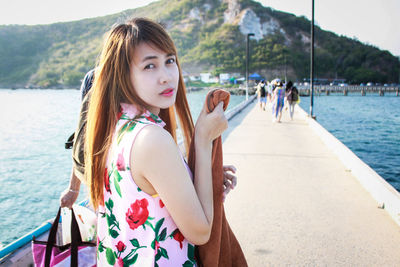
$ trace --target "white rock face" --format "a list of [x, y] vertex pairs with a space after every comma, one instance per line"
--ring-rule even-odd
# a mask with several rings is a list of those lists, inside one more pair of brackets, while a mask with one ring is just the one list
[[228, 3], [228, 8], [224, 13], [224, 23], [234, 24], [235, 21], [240, 12], [240, 5], [238, 2], [238, 0], [225, 0], [222, 2]]
[[310, 37], [305, 35], [304, 33], [300, 33], [301, 37], [301, 42], [302, 40], [303, 44], [310, 44], [311, 42], [311, 41]]
[[278, 22], [274, 19], [271, 18], [269, 21], [263, 23], [262, 26], [262, 31], [264, 36], [270, 35], [279, 30], [280, 26]]
[[200, 10], [196, 7], [192, 9], [191, 9], [189, 13], [189, 18], [197, 20], [202, 21]]
[[253, 10], [249, 9], [246, 9], [241, 12], [241, 16], [239, 24], [239, 29], [242, 34], [246, 35], [249, 33], [254, 33], [255, 35], [253, 38], [257, 40], [257, 41], [263, 38], [263, 34], [261, 25], [260, 20], [260, 18], [255, 14]]
[[254, 33], [253, 39], [260, 40], [266, 36], [280, 32], [285, 36], [285, 44], [287, 45], [291, 43], [291, 41], [284, 30], [281, 27], [278, 21], [272, 18], [265, 22], [261, 22], [261, 20], [253, 10], [249, 8], [242, 10], [240, 5], [237, 0], [222, 0], [223, 2], [228, 3], [228, 7], [224, 14], [224, 22], [229, 24], [238, 25], [241, 33], [245, 36], [250, 33]]
[[285, 36], [286, 40], [286, 44], [290, 43], [290, 41], [286, 35], [286, 33], [280, 26], [279, 22], [271, 17], [269, 21], [262, 23], [260, 19], [253, 10], [249, 9], [245, 9], [240, 13], [238, 17], [240, 18], [239, 23], [238, 22], [240, 32], [245, 35], [249, 33], [254, 33], [256, 36], [252, 37], [258, 41], [264, 37], [275, 33], [279, 31]]
[[206, 3], [203, 5], [203, 7], [205, 11], [209, 11], [212, 7], [210, 4]]

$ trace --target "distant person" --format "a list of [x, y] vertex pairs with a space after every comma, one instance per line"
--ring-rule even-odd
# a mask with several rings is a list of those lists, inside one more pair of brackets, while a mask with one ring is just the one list
[[267, 104], [272, 102], [273, 91], [274, 87], [273, 86], [273, 82], [271, 81], [272, 82], [268, 82], [267, 87]]
[[89, 91], [92, 87], [94, 75], [94, 70], [90, 70], [85, 76], [80, 88], [82, 101], [79, 118], [78, 126], [74, 134], [72, 150], [72, 154], [73, 164], [71, 173], [70, 182], [68, 188], [63, 192], [60, 197], [60, 207], [66, 207], [71, 208], [76, 201], [78, 197], [80, 190], [80, 186], [82, 182], [86, 183], [84, 180], [84, 171], [85, 167], [84, 160], [84, 142], [86, 122], [86, 118], [89, 100], [90, 96]]
[[285, 90], [282, 83], [278, 78], [275, 82], [276, 86], [273, 93], [272, 102], [273, 106], [272, 110], [273, 116], [273, 122], [277, 122], [280, 123], [281, 121], [282, 113], [283, 105], [284, 107]]
[[290, 81], [289, 81], [286, 87], [286, 99], [288, 103], [289, 108], [289, 112], [291, 120], [293, 120], [294, 109], [297, 102], [299, 98], [299, 93], [296, 87], [294, 87], [292, 82]]
[[259, 100], [260, 109], [265, 110], [265, 108], [267, 100], [267, 87], [264, 80], [261, 80], [257, 87], [257, 93]]

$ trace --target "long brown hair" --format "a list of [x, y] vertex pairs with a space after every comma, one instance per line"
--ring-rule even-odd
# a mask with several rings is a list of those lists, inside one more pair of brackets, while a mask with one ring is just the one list
[[[121, 103], [128, 103], [135, 104], [142, 113], [149, 105], [137, 96], [130, 79], [130, 67], [135, 49], [141, 42], [146, 42], [166, 53], [177, 55], [175, 45], [170, 37], [160, 24], [145, 18], [136, 18], [116, 26], [109, 32], [104, 44], [95, 72], [95, 78], [93, 84], [87, 117], [85, 148], [85, 174], [89, 189], [91, 203], [95, 209], [103, 202], [104, 177], [108, 152], [111, 145], [113, 135], [117, 121], [117, 117]], [[166, 124], [165, 128], [176, 141], [176, 120], [175, 109], [179, 118], [179, 122], [184, 138], [185, 145], [187, 152], [194, 127], [186, 96], [186, 92], [181, 68], [177, 57], [176, 61], [179, 71], [179, 79], [175, 105], [169, 108], [160, 110], [159, 116]]]

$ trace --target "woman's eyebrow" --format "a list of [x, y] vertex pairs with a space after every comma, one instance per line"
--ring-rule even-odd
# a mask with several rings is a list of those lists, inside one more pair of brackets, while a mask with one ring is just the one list
[[144, 58], [143, 58], [142, 62], [144, 62], [148, 60], [155, 59], [159, 58], [158, 57], [153, 55], [154, 56], [147, 56]]
[[[142, 62], [144, 62], [148, 60], [156, 59], [159, 57], [155, 55], [149, 55], [151, 56], [147, 56], [143, 58]], [[166, 57], [176, 56], [175, 55], [174, 53], [169, 53], [171, 54], [167, 54]]]

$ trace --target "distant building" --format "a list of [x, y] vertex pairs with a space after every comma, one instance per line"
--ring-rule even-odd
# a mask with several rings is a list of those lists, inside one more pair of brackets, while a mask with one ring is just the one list
[[214, 76], [210, 73], [200, 73], [200, 79], [202, 82], [209, 83], [217, 83], [219, 82], [219, 78]]
[[192, 81], [200, 81], [201, 79], [201, 78], [200, 74], [190, 74], [189, 76], [189, 80]]
[[219, 80], [221, 84], [232, 83], [232, 81], [239, 81], [241, 77], [240, 73], [220, 73], [219, 76]]

